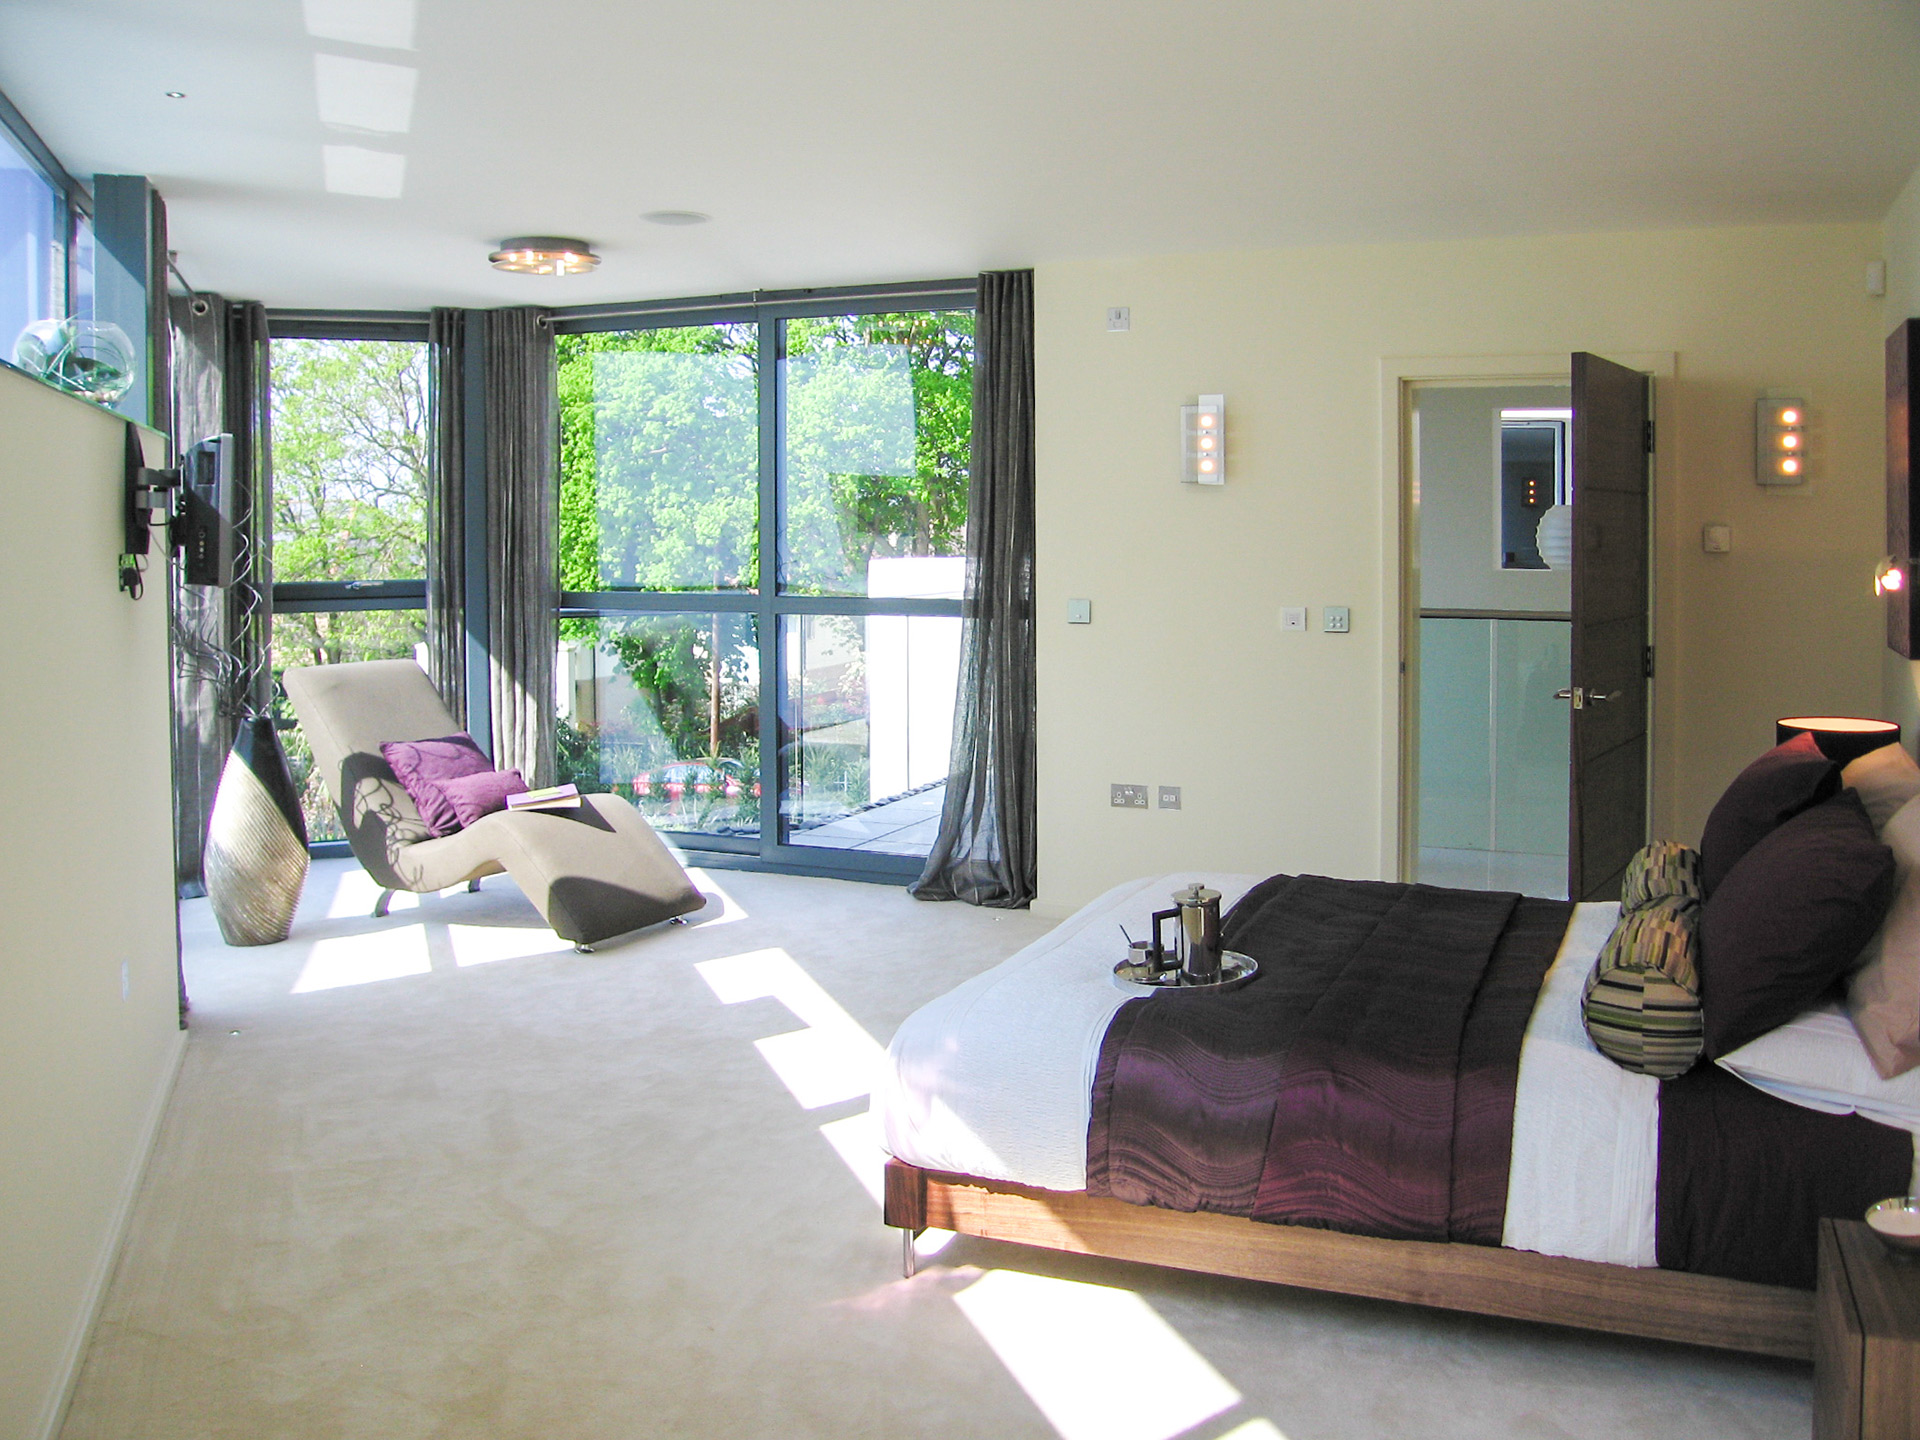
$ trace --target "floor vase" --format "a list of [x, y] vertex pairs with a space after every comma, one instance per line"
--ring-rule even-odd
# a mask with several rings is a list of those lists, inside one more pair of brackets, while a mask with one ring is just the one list
[[298, 796], [272, 717], [263, 716], [242, 721], [221, 778], [211, 815], [204, 857], [204, 872], [208, 893], [222, 936], [230, 946], [273, 944], [288, 937], [309, 865], [306, 830]]

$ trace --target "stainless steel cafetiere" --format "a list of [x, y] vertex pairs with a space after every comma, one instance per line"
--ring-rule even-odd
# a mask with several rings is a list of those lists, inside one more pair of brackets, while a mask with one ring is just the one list
[[1217, 984], [1221, 977], [1221, 893], [1196, 882], [1173, 893], [1175, 909], [1155, 912], [1153, 916], [1155, 949], [1161, 949], [1161, 924], [1168, 919], [1176, 922], [1175, 955], [1185, 983], [1195, 985]]

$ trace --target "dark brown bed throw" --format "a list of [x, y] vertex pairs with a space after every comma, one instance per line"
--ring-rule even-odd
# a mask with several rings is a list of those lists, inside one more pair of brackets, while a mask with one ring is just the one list
[[[1283, 874], [1255, 886], [1226, 918], [1224, 944], [1258, 959], [1262, 974], [1236, 993], [1168, 992], [1124, 1004], [1108, 1027], [1097, 1066], [1088, 1139], [1088, 1193], [1186, 1211], [1204, 1210], [1392, 1238], [1498, 1245], [1503, 1230], [1520, 1049], [1542, 980], [1560, 946], [1572, 905], [1503, 894]], [[1772, 1285], [1812, 1288], [1818, 1216], [1859, 1215], [1873, 1200], [1905, 1191], [1913, 1157], [1908, 1134], [1856, 1118], [1818, 1113], [1765, 1095], [1714, 1065], [1662, 1085], [1655, 1233], [1660, 1266]]]
[[1520, 1046], [1543, 977], [1557, 952], [1572, 907], [1564, 902], [1401, 884], [1282, 875], [1263, 882], [1236, 904], [1223, 927], [1224, 944], [1258, 959], [1262, 975], [1237, 993], [1172, 992], [1123, 1005], [1108, 1028], [1097, 1067], [1088, 1150], [1088, 1192], [1183, 1210], [1208, 1210], [1394, 1238], [1498, 1244], [1503, 1223]]

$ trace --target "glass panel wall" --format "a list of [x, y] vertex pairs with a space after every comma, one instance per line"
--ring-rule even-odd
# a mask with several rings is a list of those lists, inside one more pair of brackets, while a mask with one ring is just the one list
[[1557, 620], [1424, 617], [1420, 622], [1419, 877], [1429, 883], [1564, 897], [1569, 833], [1569, 705], [1554, 694], [1570, 684], [1571, 623]]
[[974, 317], [958, 285], [939, 309], [847, 304], [835, 314], [815, 301], [730, 303], [728, 319], [662, 312], [653, 324], [560, 332], [562, 637], [558, 740], [566, 776], [585, 789], [615, 789], [689, 844], [754, 852], [770, 860], [905, 875], [933, 841], [949, 759], [964, 582]]

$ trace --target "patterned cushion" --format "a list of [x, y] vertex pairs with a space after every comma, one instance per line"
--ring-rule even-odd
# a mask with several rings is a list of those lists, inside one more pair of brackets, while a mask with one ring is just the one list
[[1690, 847], [1671, 841], [1655, 841], [1641, 849], [1629, 863], [1623, 880], [1621, 904], [1623, 913], [1639, 909], [1669, 896], [1704, 902], [1699, 853]]
[[1589, 1036], [1600, 1051], [1625, 1069], [1666, 1079], [1686, 1072], [1700, 1056], [1704, 1041], [1697, 968], [1699, 902], [1690, 896], [1670, 895], [1634, 909], [1623, 909], [1620, 921], [1599, 954], [1585, 988], [1583, 1016]]

